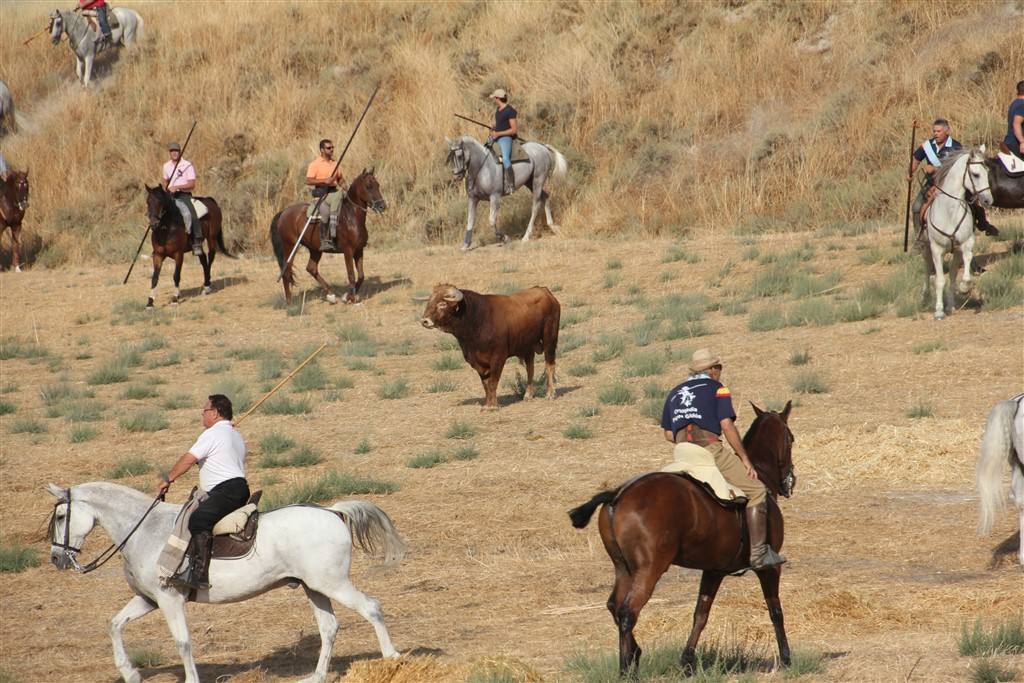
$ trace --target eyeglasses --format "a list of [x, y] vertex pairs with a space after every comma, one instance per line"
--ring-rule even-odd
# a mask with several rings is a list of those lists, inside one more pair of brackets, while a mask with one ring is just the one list
[[203, 413], [216, 410], [214, 407], [209, 407], [211, 408], [204, 408], [202, 409], [202, 413]]
[[332, 146], [325, 146], [324, 149], [326, 151], [331, 151], [335, 148]]

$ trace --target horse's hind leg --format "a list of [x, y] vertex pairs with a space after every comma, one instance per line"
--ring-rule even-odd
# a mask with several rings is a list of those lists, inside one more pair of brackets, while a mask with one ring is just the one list
[[182, 265], [183, 267], [184, 252], [179, 252], [175, 254], [175, 269], [173, 277], [174, 289], [172, 303], [177, 304], [180, 299], [180, 284]]
[[542, 203], [541, 194], [541, 189], [542, 185], [539, 185], [537, 189], [533, 191], [532, 199], [531, 216], [525, 233], [522, 239], [523, 242], [527, 242], [532, 235], [534, 226], [538, 212]]
[[373, 626], [377, 636], [382, 654], [385, 658], [392, 658], [400, 656], [392, 642], [384, 621], [379, 602], [358, 590], [346, 577], [338, 589], [325, 594], [359, 614]]
[[324, 292], [326, 300], [332, 304], [336, 303], [336, 296], [331, 287], [319, 272], [318, 267], [320, 258], [322, 257], [322, 252], [316, 251], [310, 248], [310, 256], [307, 265], [307, 271], [321, 286]]
[[547, 224], [552, 233], [556, 235], [560, 234], [559, 226], [554, 222], [549, 202], [550, 196], [547, 192], [542, 190], [541, 195]]
[[630, 590], [632, 583], [632, 578], [626, 565], [615, 562], [615, 584], [607, 603], [607, 607], [620, 634], [619, 652], [620, 666], [620, 673], [626, 673], [634, 663], [638, 662], [641, 651], [631, 631], [623, 637], [620, 625], [620, 608]]
[[213, 253], [212, 252], [208, 255], [204, 253], [199, 254], [198, 258], [203, 269], [204, 279], [202, 294], [210, 294], [212, 290], [211, 285], [211, 266]]
[[642, 650], [637, 644], [633, 635], [633, 631], [641, 611], [649, 600], [660, 576], [667, 570], [670, 561], [659, 557], [653, 557], [653, 562], [641, 567], [633, 573], [631, 588], [617, 610], [617, 622], [620, 640], [620, 675], [626, 675], [631, 668], [638, 667]]
[[151, 280], [151, 289], [147, 304], [147, 308], [152, 309], [154, 305], [158, 283], [164, 257], [154, 253], [152, 256], [152, 262], [153, 270]]
[[135, 595], [111, 621], [110, 632], [113, 648], [115, 663], [124, 680], [129, 683], [137, 683], [141, 681], [141, 676], [132, 664], [131, 659], [124, 647], [123, 638], [123, 631], [128, 623], [142, 617], [156, 609], [156, 604], [141, 595]]
[[785, 632], [783, 614], [779, 597], [779, 588], [781, 573], [781, 567], [777, 566], [769, 569], [756, 572], [762, 588], [771, 620], [773, 624], [778, 645], [781, 663], [785, 666], [789, 666], [791, 661], [789, 643]]
[[710, 610], [725, 575], [720, 573], [704, 571], [701, 578], [699, 593], [694, 614], [692, 630], [680, 658], [680, 664], [686, 673], [692, 673], [696, 667], [696, 648], [698, 641], [707, 622]]
[[316, 669], [312, 675], [301, 680], [300, 683], [323, 683], [326, 679], [329, 668], [331, 653], [338, 629], [338, 623], [329, 598], [323, 594], [304, 586], [305, 591], [310, 603], [319, 628], [321, 640], [321, 649]]

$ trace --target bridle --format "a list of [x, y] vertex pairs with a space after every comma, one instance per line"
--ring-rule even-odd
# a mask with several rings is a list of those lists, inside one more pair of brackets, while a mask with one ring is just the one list
[[969, 201], [964, 198], [956, 196], [947, 192], [939, 185], [935, 185], [936, 190], [941, 194], [955, 200], [962, 205], [964, 212], [950, 233], [941, 230], [929, 220], [929, 226], [937, 232], [952, 242], [956, 241], [955, 236], [966, 218], [973, 212], [967, 207], [971, 205], [978, 206], [979, 192], [991, 191], [991, 184], [978, 191], [973, 176], [969, 173], [971, 165], [986, 165], [985, 161], [975, 161], [968, 157], [960, 185], [966, 189], [969, 178], [971, 199]]
[[458, 146], [450, 149], [445, 163], [453, 165], [453, 176], [457, 179], [461, 179], [466, 176], [468, 168], [468, 164], [465, 157], [465, 151], [461, 143]]
[[[55, 504], [48, 523], [48, 533], [51, 545], [61, 549], [75, 571], [84, 574], [99, 568], [124, 548], [128, 541], [138, 529], [151, 511], [165, 498], [162, 494], [156, 497], [147, 510], [120, 543], [113, 543], [93, 560], [82, 566], [77, 560], [77, 555], [81, 552], [81, 548], [70, 545], [71, 489], [64, 489], [66, 500], [59, 500]], [[59, 542], [56, 537], [57, 511], [61, 505], [66, 505], [67, 509], [64, 521], [63, 541]]]

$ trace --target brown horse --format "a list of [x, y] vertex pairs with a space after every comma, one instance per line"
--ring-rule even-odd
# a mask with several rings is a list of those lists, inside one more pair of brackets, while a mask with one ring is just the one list
[[20, 261], [20, 234], [22, 222], [29, 203], [29, 192], [28, 171], [22, 172], [10, 170], [6, 179], [0, 178], [0, 235], [9, 227], [11, 229], [12, 239], [13, 265], [16, 272], [21, 272]]
[[[349, 288], [343, 300], [348, 304], [358, 301], [357, 293], [365, 279], [363, 268], [363, 252], [368, 240], [366, 225], [367, 207], [378, 213], [386, 211], [386, 203], [382, 197], [379, 184], [372, 168], [362, 172], [352, 183], [342, 201], [337, 231], [337, 247], [328, 253], [344, 253], [349, 283]], [[270, 237], [273, 249], [282, 273], [283, 284], [287, 304], [291, 305], [292, 264], [285, 265], [285, 261], [291, 253], [301, 232], [306, 224], [308, 203], [297, 203], [287, 207], [273, 217], [270, 227]], [[302, 238], [302, 243], [309, 251], [309, 259], [306, 269], [321, 286], [328, 302], [335, 303], [336, 297], [330, 285], [319, 273], [319, 261], [325, 251], [322, 247], [318, 223], [311, 223]]]
[[[600, 536], [615, 568], [615, 584], [607, 604], [619, 632], [619, 669], [622, 676], [638, 665], [641, 651], [633, 635], [634, 627], [659, 578], [672, 564], [703, 570], [692, 631], [679, 660], [685, 671], [692, 672], [696, 664], [696, 645], [724, 576], [749, 568], [749, 544], [742, 505], [725, 506], [712, 498], [702, 487], [683, 475], [657, 472], [639, 476], [613, 491], [605, 491], [569, 513], [574, 528], [585, 528], [598, 505]], [[754, 406], [757, 416], [742, 442], [761, 480], [769, 490], [769, 543], [777, 552], [783, 544], [783, 519], [774, 497], [791, 495], [795, 480], [790, 452], [794, 439], [787, 423], [791, 406], [788, 402], [781, 413], [763, 411]], [[779, 596], [781, 565], [756, 571], [776, 633], [782, 664], [790, 664], [790, 654]]]
[[[171, 193], [159, 186], [147, 187], [147, 211], [151, 234], [153, 272], [147, 308], [153, 308], [162, 263], [165, 258], [173, 258], [175, 263], [173, 303], [178, 303], [180, 296], [180, 278], [184, 255], [191, 250], [191, 240], [185, 229], [184, 221]], [[204, 271], [203, 295], [212, 292], [211, 279], [211, 269], [218, 248], [227, 256], [233, 258], [224, 245], [222, 227], [222, 213], [216, 201], [209, 197], [195, 197], [206, 206], [208, 213], [199, 220], [209, 253], [197, 254]]]

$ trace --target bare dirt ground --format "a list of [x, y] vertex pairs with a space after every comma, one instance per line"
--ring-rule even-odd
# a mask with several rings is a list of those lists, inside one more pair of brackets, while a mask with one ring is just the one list
[[[310, 390], [311, 412], [290, 417], [257, 413], [242, 426], [250, 446], [250, 482], [271, 492], [334, 469], [396, 482], [398, 492], [370, 497], [391, 515], [411, 546], [407, 559], [394, 571], [377, 570], [358, 552], [353, 573], [358, 586], [381, 600], [395, 644], [414, 661], [405, 680], [464, 680], [478, 663], [504, 657], [532, 679], [578, 681], [565, 659], [580, 652], [614, 652], [617, 635], [604, 605], [613, 575], [595, 528], [573, 530], [565, 513], [600, 489], [667, 462], [671, 453], [655, 423], [640, 413], [648, 383], [667, 389], [684, 378], [687, 352], [708, 345], [723, 355], [742, 430], [753, 419], [748, 401], [778, 406], [793, 397], [794, 460], [799, 478], [795, 496], [781, 503], [787, 526], [782, 598], [793, 648], [826, 654], [825, 670], [808, 681], [960, 681], [972, 663], [956, 653], [961, 624], [1017, 616], [1024, 605], [1024, 582], [1019, 566], [986, 569], [992, 546], [1016, 530], [1016, 516], [1007, 510], [989, 537], [977, 536], [974, 466], [986, 414], [994, 403], [1024, 389], [1024, 306], [993, 312], [966, 307], [942, 322], [887, 313], [864, 321], [750, 332], [747, 315], [706, 314], [707, 337], [653, 342], [643, 350], [671, 351], [673, 359], [655, 376], [622, 379], [638, 399], [634, 405], [603, 405], [598, 393], [623, 377], [623, 357], [593, 362], [603, 332], [627, 338], [626, 356], [634, 352], [634, 328], [662, 295], [700, 291], [723, 304], [761, 269], [735, 238], [687, 240], [685, 250], [702, 258], [671, 261], [667, 241], [605, 242], [546, 238], [529, 245], [491, 246], [461, 256], [448, 247], [367, 253], [368, 291], [363, 305], [330, 306], [311, 290], [300, 315], [286, 315], [270, 259], [217, 260], [213, 295], [200, 298], [201, 269], [188, 257], [182, 304], [169, 307], [170, 273], [165, 269], [156, 314], [135, 312], [148, 290], [148, 264], [141, 262], [129, 287], [120, 268], [82, 267], [0, 274], [2, 335], [45, 346], [50, 357], [3, 361], [3, 399], [17, 407], [1, 420], [0, 521], [4, 543], [33, 544], [44, 561], [36, 568], [0, 575], [0, 666], [9, 681], [117, 681], [107, 630], [109, 619], [131, 597], [117, 560], [85, 578], [51, 567], [41, 538], [52, 501], [42, 486], [100, 480], [116, 462], [135, 456], [167, 468], [200, 431], [198, 407], [215, 382], [234, 377], [258, 397], [268, 383], [257, 380], [257, 361], [234, 359], [231, 349], [258, 346], [283, 351], [290, 366], [304, 349], [359, 324], [376, 343], [376, 355], [354, 358], [333, 344], [319, 360], [330, 379], [352, 378], [353, 388]], [[445, 336], [419, 327], [422, 304], [411, 300], [443, 280], [481, 292], [542, 283], [554, 289], [563, 306], [563, 346], [580, 345], [559, 355], [558, 400], [518, 401], [503, 379], [501, 411], [482, 413], [480, 383], [468, 366], [436, 371]], [[318, 646], [315, 623], [302, 595], [285, 588], [240, 605], [190, 607], [190, 622], [202, 680], [290, 681], [313, 670]], [[699, 575], [673, 567], [661, 581], [637, 628], [641, 645], [682, 641], [688, 632]], [[754, 577], [726, 580], [704, 636], [772, 643], [770, 623]], [[813, 270], [841, 272], [838, 297], [899, 267], [862, 257], [878, 236], [814, 238]], [[332, 680], [388, 680], [369, 624], [340, 607], [341, 630], [333, 652]], [[67, 419], [47, 417], [40, 391], [63, 380], [106, 406], [92, 441], [71, 444]], [[129, 383], [151, 386], [158, 397], [122, 399], [127, 383], [89, 386], [85, 380], [124, 345], [160, 337], [168, 346], [145, 352]], [[183, 680], [175, 648], [158, 612], [128, 627], [126, 642], [162, 656], [163, 662], [142, 672], [153, 683]], [[259, 440], [273, 430], [319, 450], [325, 461], [311, 468], [260, 468]], [[447, 454], [468, 442], [445, 438], [453, 419], [472, 424], [478, 458], [412, 470], [408, 458], [436, 448]], [[137, 435], [118, 426], [118, 418], [146, 407], [160, 410], [171, 423], [163, 430]], [[815, 371], [828, 393], [800, 395], [790, 385], [802, 369]], [[755, 243], [761, 254], [791, 249], [808, 238], [784, 235]], [[379, 387], [402, 377], [411, 387], [405, 399], [382, 400]], [[340, 257], [326, 256], [327, 277], [340, 285], [345, 270]], [[572, 440], [562, 434], [570, 424], [585, 424], [594, 437]], [[86, 545], [86, 559], [107, 544], [105, 533], [96, 530]], [[16, 420], [41, 423], [41, 433], [11, 433]], [[429, 393], [431, 383], [446, 376], [457, 385], [451, 392]], [[154, 473], [120, 481], [152, 491]], [[807, 350], [811, 361], [803, 369], [788, 363], [791, 353]], [[184, 408], [166, 409], [162, 402], [180, 392], [188, 396]], [[568, 369], [589, 363], [597, 373], [575, 377]], [[183, 500], [192, 479], [172, 489], [171, 500]], [[910, 418], [907, 411], [924, 404], [931, 417]], [[756, 680], [781, 680], [782, 673], [762, 673]], [[581, 418], [580, 410], [594, 406], [600, 415]], [[729, 260], [736, 264], [722, 281], [720, 269]], [[365, 437], [373, 450], [353, 452]], [[181, 362], [159, 368], [175, 352]]]

